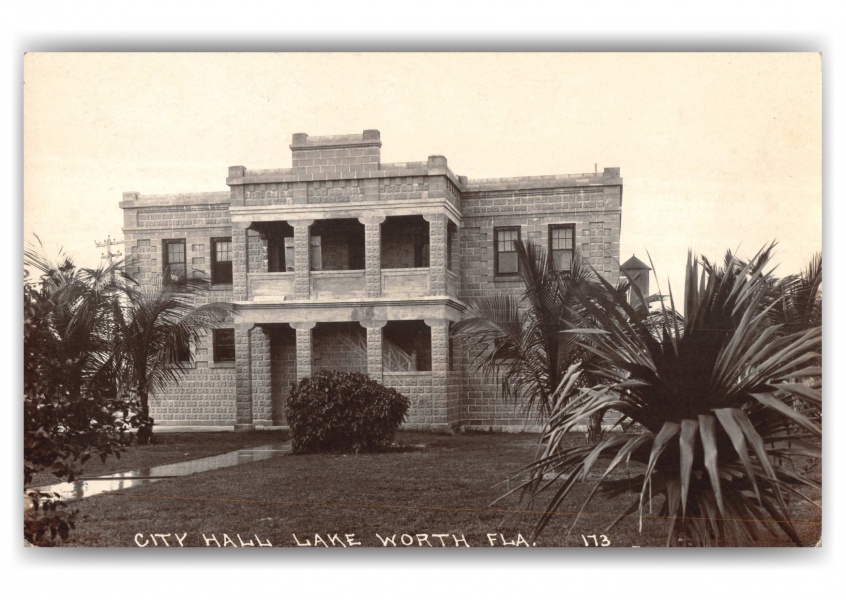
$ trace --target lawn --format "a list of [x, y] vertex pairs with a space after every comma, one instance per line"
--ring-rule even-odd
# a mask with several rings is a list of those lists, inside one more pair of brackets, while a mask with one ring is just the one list
[[[514, 496], [491, 507], [491, 502], [507, 490], [505, 480], [534, 457], [537, 436], [526, 434], [469, 434], [453, 436], [404, 432], [396, 437], [403, 450], [379, 454], [279, 456], [265, 461], [153, 483], [113, 495], [89, 498], [76, 504], [79, 509], [76, 528], [67, 546], [126, 546], [163, 544], [193, 546], [205, 546], [204, 536], [222, 544], [260, 541], [275, 546], [360, 544], [364, 546], [383, 546], [381, 539], [393, 539], [397, 545], [452, 546], [466, 544], [473, 547], [519, 543], [528, 539], [543, 506], [521, 506]], [[594, 534], [597, 542], [615, 546], [663, 546], [666, 542], [666, 522], [657, 516], [645, 517], [639, 533], [637, 517], [624, 519], [614, 530], [603, 531], [630, 499], [609, 501], [599, 497], [570, 533], [572, 518], [592, 485], [588, 481], [537, 540], [537, 546], [594, 546]], [[813, 545], [819, 535], [820, 510], [813, 508], [794, 513], [802, 539]], [[180, 434], [180, 449], [193, 448], [190, 435], [206, 436], [219, 434]], [[767, 536], [760, 545], [789, 545], [788, 540]], [[176, 457], [175, 447], [172, 452], [162, 451], [161, 456]]]

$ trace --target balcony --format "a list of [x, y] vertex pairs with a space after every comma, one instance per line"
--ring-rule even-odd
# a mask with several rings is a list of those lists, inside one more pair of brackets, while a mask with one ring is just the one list
[[406, 298], [428, 296], [430, 287], [429, 282], [429, 267], [424, 268], [404, 268], [384, 269], [381, 271], [382, 291], [382, 296], [392, 298]]
[[292, 300], [294, 293], [294, 272], [273, 272], [271, 273], [249, 273], [247, 277], [248, 295], [248, 300], [257, 300], [272, 299], [277, 301], [282, 300]]
[[[314, 301], [408, 300], [448, 296], [458, 298], [460, 291], [460, 278], [450, 267], [458, 262], [455, 224], [442, 220], [429, 222], [420, 215], [382, 217], [381, 221], [367, 221], [371, 228], [365, 231], [365, 220], [350, 218], [324, 219], [297, 224], [298, 229], [286, 222], [271, 222], [254, 224], [259, 235], [252, 238], [252, 252], [265, 252], [262, 263], [253, 260], [254, 271], [247, 273], [247, 300], [272, 303]], [[437, 257], [447, 256], [446, 264], [430, 265], [430, 232], [435, 230], [440, 247]], [[368, 254], [378, 249], [378, 264], [369, 256], [371, 273], [365, 270]], [[436, 227], [446, 227], [439, 232]]]
[[[345, 271], [310, 271], [310, 288], [309, 300], [347, 300], [364, 299], [366, 295], [366, 273], [362, 270], [349, 270]], [[381, 270], [381, 298], [394, 299], [410, 299], [430, 296], [430, 268], [405, 268], [385, 269]], [[294, 301], [294, 272], [275, 272], [273, 273], [251, 273], [247, 274], [248, 292], [248, 300], [261, 301]], [[449, 296], [458, 297], [458, 276], [447, 270], [447, 292]]]
[[310, 298], [319, 300], [334, 299], [357, 299], [366, 297], [365, 280], [365, 271], [360, 270], [346, 271], [311, 271], [310, 276]]

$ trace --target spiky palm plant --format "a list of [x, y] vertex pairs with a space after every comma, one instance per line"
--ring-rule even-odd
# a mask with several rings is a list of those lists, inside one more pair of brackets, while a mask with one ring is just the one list
[[518, 241], [515, 245], [524, 291], [518, 295], [502, 295], [477, 299], [471, 303], [453, 333], [467, 344], [474, 368], [486, 378], [500, 381], [504, 399], [523, 405], [527, 415], [532, 415], [545, 422], [553, 406], [553, 395], [570, 365], [583, 356], [576, 335], [567, 334], [569, 313], [579, 306], [577, 291], [595, 280], [594, 272], [576, 251], [569, 272], [556, 272], [544, 248]]
[[192, 341], [195, 348], [205, 332], [224, 323], [231, 310], [231, 304], [216, 302], [198, 305], [198, 300], [208, 289], [208, 283], [200, 280], [190, 280], [180, 285], [137, 286], [132, 282], [122, 285], [119, 302], [114, 308], [111, 365], [123, 388], [136, 394], [139, 402], [138, 435], [139, 443], [150, 442], [153, 427], [149, 409], [150, 395], [179, 380], [193, 360]]
[[[635, 490], [638, 497], [609, 525], [609, 529], [626, 517], [644, 511], [655, 500], [663, 500], [658, 514], [667, 518], [668, 545], [743, 545], [757, 541], [760, 527], [774, 532], [778, 526], [795, 544], [802, 544], [791, 522], [786, 495], [807, 499], [803, 486], [821, 487], [821, 483], [806, 476], [801, 466], [807, 458], [820, 456], [821, 427], [793, 407], [796, 399], [821, 407], [821, 389], [802, 382], [820, 375], [821, 327], [817, 326], [785, 334], [768, 322], [776, 304], [768, 301], [771, 289], [765, 249], [746, 264], [731, 259], [723, 270], [708, 263], [700, 274], [698, 261], [688, 256], [683, 322], [677, 323], [672, 291], [659, 337], [654, 334], [644, 320], [608, 282], [600, 280], [605, 293], [581, 295], [590, 319], [582, 319], [580, 333], [592, 339], [584, 348], [594, 359], [588, 368], [601, 383], [578, 389], [583, 370], [575, 365], [566, 373], [545, 434], [545, 446], [539, 459], [527, 468], [533, 475], [521, 489], [532, 498], [553, 492], [536, 530], [537, 536], [580, 481], [586, 481], [590, 471], [599, 470], [599, 478], [581, 508], [579, 517], [598, 492], [614, 499]], [[567, 448], [564, 435], [597, 411], [614, 410], [642, 426], [643, 433], [613, 433], [596, 443]], [[623, 473], [621, 466], [639, 462], [642, 471], [632, 477]]]

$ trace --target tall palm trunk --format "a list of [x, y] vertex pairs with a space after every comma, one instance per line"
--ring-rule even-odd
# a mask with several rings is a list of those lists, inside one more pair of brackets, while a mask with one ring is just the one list
[[145, 445], [154, 443], [153, 434], [153, 430], [154, 420], [150, 417], [149, 404], [149, 396], [148, 392], [145, 388], [144, 390], [139, 391], [139, 424], [137, 434], [137, 440], [139, 445]]

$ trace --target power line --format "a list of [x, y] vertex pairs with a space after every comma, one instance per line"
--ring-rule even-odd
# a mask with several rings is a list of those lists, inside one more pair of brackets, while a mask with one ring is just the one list
[[124, 240], [115, 241], [111, 239], [110, 234], [104, 242], [97, 242], [95, 239], [95, 246], [102, 248], [106, 248], [106, 252], [101, 255], [101, 259], [107, 259], [111, 267], [114, 258], [122, 256], [122, 252], [117, 250], [112, 253], [112, 246], [124, 244]]

